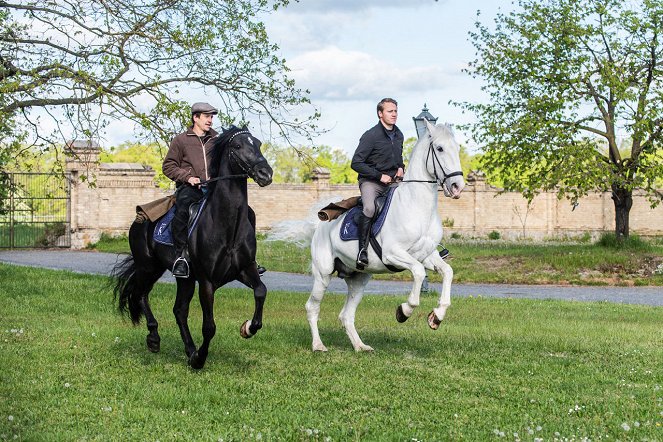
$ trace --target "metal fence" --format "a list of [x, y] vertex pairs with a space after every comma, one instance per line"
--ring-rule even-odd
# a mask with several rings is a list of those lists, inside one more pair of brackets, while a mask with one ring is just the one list
[[61, 174], [5, 172], [0, 171], [0, 248], [30, 248], [71, 247], [70, 200], [71, 191], [69, 176]]

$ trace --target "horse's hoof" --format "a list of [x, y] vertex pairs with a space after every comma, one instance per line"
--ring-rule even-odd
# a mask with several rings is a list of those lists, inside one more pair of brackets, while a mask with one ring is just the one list
[[194, 369], [199, 370], [203, 368], [204, 366], [205, 361], [200, 359], [197, 351], [193, 353], [189, 359], [189, 366], [190, 366]]
[[246, 320], [240, 327], [240, 334], [243, 338], [247, 339], [252, 337], [253, 335], [250, 331], [251, 320]]
[[151, 337], [151, 335], [148, 335], [146, 340], [146, 344], [149, 351], [153, 353], [158, 353], [160, 350], [160, 339], [158, 336], [155, 338]]
[[360, 346], [355, 347], [355, 351], [358, 352], [363, 352], [361, 351], [369, 352], [373, 352], [374, 350], [372, 347], [364, 344], [358, 345]]
[[326, 346], [320, 342], [319, 344], [313, 344], [312, 347], [312, 351], [315, 352], [327, 352], [328, 350]]
[[432, 312], [428, 315], [428, 323], [429, 327], [433, 330], [437, 330], [438, 329], [440, 324], [441, 324], [441, 320], [438, 319], [434, 311], [430, 311]]
[[400, 323], [404, 323], [409, 318], [404, 314], [401, 303], [399, 304], [396, 310], [396, 320]]

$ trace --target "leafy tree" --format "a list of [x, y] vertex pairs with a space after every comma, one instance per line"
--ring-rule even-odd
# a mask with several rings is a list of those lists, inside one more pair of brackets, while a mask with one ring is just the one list
[[[663, 57], [663, 2], [659, 0], [628, 2], [616, 0], [519, 0], [519, 9], [508, 14], [498, 14], [492, 29], [478, 21], [470, 36], [479, 56], [467, 70], [472, 76], [485, 79], [484, 89], [490, 96], [488, 104], [458, 103], [476, 114], [478, 123], [470, 125], [476, 141], [484, 147], [483, 166], [488, 175], [499, 175], [506, 190], [520, 191], [529, 201], [541, 190], [552, 190], [574, 201], [591, 191], [611, 191], [615, 209], [615, 232], [620, 241], [629, 236], [629, 216], [634, 188], [646, 189], [653, 207], [659, 203], [663, 195], [655, 189], [656, 179], [663, 175], [661, 144], [663, 133], [663, 98], [661, 61]], [[631, 141], [626, 152], [620, 150], [618, 135], [620, 131], [626, 132]]]
[[140, 143], [125, 142], [118, 146], [112, 148], [108, 151], [103, 151], [100, 156], [100, 161], [108, 163], [137, 163], [149, 166], [155, 171], [155, 181], [161, 188], [168, 188], [172, 186], [172, 181], [163, 174], [162, 169], [163, 158], [167, 150], [165, 146], [155, 143], [144, 144]]
[[[95, 139], [101, 137], [112, 119], [137, 123], [139, 137], [149, 140], [167, 142], [190, 121], [188, 98], [180, 93], [183, 87], [200, 90], [220, 109], [221, 124], [242, 123], [254, 116], [273, 136], [314, 135], [318, 113], [312, 108], [310, 116], [298, 119], [290, 116], [289, 110], [310, 104], [306, 92], [296, 88], [284, 60], [277, 55], [278, 47], [270, 42], [260, 16], [287, 4], [290, 0], [108, 0], [104, 1], [80, 0], [0, 0], [0, 168], [20, 152], [17, 144], [23, 135], [30, 135], [27, 144], [37, 143], [42, 148], [56, 148], [69, 139]], [[18, 121], [25, 132], [13, 130]]]
[[311, 181], [311, 173], [315, 167], [324, 167], [330, 171], [330, 183], [335, 184], [357, 182], [357, 174], [350, 168], [350, 159], [341, 149], [335, 149], [325, 145], [314, 147], [301, 147], [296, 150], [296, 156], [289, 147], [276, 146], [268, 143], [263, 146], [263, 153], [274, 169], [273, 179], [275, 183], [302, 183]]
[[[477, 170], [479, 167], [479, 163], [475, 159], [476, 156], [469, 153], [464, 145], [460, 145], [460, 150], [459, 154], [461, 167], [465, 177], [473, 170]], [[416, 137], [410, 137], [403, 142], [403, 157], [406, 168], [407, 169], [412, 151], [418, 140]]]

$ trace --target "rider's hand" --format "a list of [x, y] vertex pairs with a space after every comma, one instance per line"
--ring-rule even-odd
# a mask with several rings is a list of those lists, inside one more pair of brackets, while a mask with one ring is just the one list
[[404, 169], [399, 167], [396, 174], [395, 179], [396, 180], [402, 180], [402, 179], [404, 175]]
[[201, 182], [199, 177], [191, 177], [186, 181], [192, 186], [198, 186]]
[[392, 181], [392, 177], [388, 175], [384, 174], [382, 174], [380, 180], [383, 184], [390, 184]]

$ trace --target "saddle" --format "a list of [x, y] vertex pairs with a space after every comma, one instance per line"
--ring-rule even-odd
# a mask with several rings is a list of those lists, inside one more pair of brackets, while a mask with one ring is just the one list
[[[363, 205], [358, 197], [358, 204], [350, 209], [342, 223], [340, 231], [340, 238], [344, 241], [359, 240], [359, 230], [357, 221], [363, 209]], [[392, 198], [394, 189], [392, 187], [387, 194], [376, 198], [375, 203], [376, 209], [372, 224], [370, 236], [373, 237], [379, 233], [384, 223]]]
[[[154, 241], [164, 245], [173, 246], [174, 244], [172, 233], [170, 226], [171, 222], [175, 215], [176, 205], [173, 205], [163, 216], [156, 221], [153, 237]], [[207, 197], [203, 197], [200, 201], [191, 204], [189, 208], [189, 217], [188, 222], [187, 237], [189, 236], [199, 220], [200, 215], [207, 201]]]
[[[369, 235], [369, 242], [379, 258], [382, 262], [382, 248], [376, 238], [377, 234], [380, 232], [386, 218], [388, 212], [395, 188], [391, 188], [386, 194], [375, 199], [376, 210]], [[361, 198], [359, 198], [358, 205], [350, 209], [342, 222], [340, 232], [340, 239], [344, 241], [359, 240], [359, 234], [358, 219], [362, 212], [363, 206], [361, 203]], [[385, 264], [388, 269], [393, 272], [399, 272], [405, 270], [394, 266]]]

